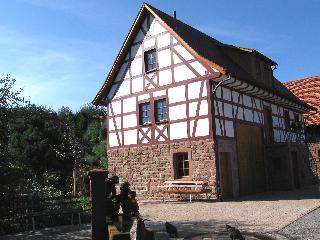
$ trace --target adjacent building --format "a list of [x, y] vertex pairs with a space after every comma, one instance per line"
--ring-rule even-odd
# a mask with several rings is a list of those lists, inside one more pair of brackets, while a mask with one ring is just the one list
[[254, 49], [225, 44], [178, 20], [175, 14], [171, 16], [147, 4], [143, 4], [102, 87], [93, 100], [93, 104], [106, 106], [108, 110], [107, 122], [109, 171], [119, 175], [122, 180], [128, 180], [139, 194], [151, 199], [160, 197], [159, 187], [166, 180], [202, 180], [208, 183], [216, 197], [229, 198], [274, 189], [292, 189], [308, 183], [311, 179], [303, 124], [303, 114], [313, 108], [297, 98], [272, 75], [277, 63]]
[[314, 174], [317, 178], [320, 178], [320, 76], [314, 76], [292, 81], [290, 81], [283, 84], [298, 97], [302, 100], [315, 108], [315, 110], [309, 112], [304, 115], [306, 126], [305, 131], [307, 136], [307, 141], [306, 142], [309, 148], [309, 154], [311, 167]]

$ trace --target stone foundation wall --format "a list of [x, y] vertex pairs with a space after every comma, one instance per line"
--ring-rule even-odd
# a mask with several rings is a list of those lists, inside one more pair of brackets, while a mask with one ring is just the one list
[[[310, 165], [309, 159], [308, 146], [300, 144], [294, 144], [280, 143], [276, 144], [270, 145], [266, 147], [266, 164], [268, 176], [268, 186], [269, 190], [287, 190], [295, 188], [294, 183], [294, 178], [298, 178], [298, 180], [300, 187], [307, 185], [313, 184], [315, 180], [315, 177]], [[293, 161], [292, 157], [291, 152], [296, 152], [297, 154], [298, 172], [297, 177], [294, 171]], [[281, 164], [277, 164], [273, 160], [281, 161]]]
[[319, 154], [320, 148], [320, 138], [318, 141], [312, 142], [308, 144], [310, 156], [310, 161], [313, 173], [314, 173], [316, 177], [320, 178], [320, 158]]
[[180, 149], [183, 153], [188, 148], [191, 152], [191, 161], [192, 169], [190, 178], [193, 180], [199, 180], [207, 182], [211, 188], [214, 196], [216, 192], [215, 175], [216, 175], [215, 164], [215, 157], [213, 140], [209, 140], [203, 140], [166, 144], [153, 145], [138, 147], [114, 149], [108, 150], [108, 155], [109, 173], [118, 175], [120, 178], [120, 183], [127, 180], [132, 185], [130, 189], [137, 191], [139, 198], [154, 199], [162, 199], [163, 195], [159, 190], [159, 186], [165, 181], [174, 180], [174, 174], [172, 158], [172, 152], [175, 152]]

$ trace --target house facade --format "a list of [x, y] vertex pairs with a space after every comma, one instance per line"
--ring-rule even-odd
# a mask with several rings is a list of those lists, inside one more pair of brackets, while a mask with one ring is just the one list
[[[228, 198], [274, 189], [291, 189], [307, 183], [309, 179], [305, 140], [303, 129], [303, 114], [312, 108], [297, 98], [273, 77], [273, 69], [277, 64], [256, 50], [224, 44], [180, 21], [174, 16], [170, 16], [147, 4], [143, 4], [105, 82], [93, 101], [94, 105], [102, 105], [108, 108], [107, 122], [109, 171], [120, 176], [121, 180], [128, 180], [138, 193], [150, 199], [162, 197], [158, 187], [166, 180], [201, 180], [207, 182], [217, 197]], [[290, 127], [293, 122], [301, 128], [294, 129]]]
[[306, 142], [308, 146], [310, 162], [313, 173], [316, 178], [320, 179], [320, 76], [313, 76], [302, 79], [290, 81], [283, 84], [298, 97], [302, 100], [315, 108], [316, 109], [305, 114], [304, 113], [304, 117], [306, 125], [305, 129], [306, 137]]

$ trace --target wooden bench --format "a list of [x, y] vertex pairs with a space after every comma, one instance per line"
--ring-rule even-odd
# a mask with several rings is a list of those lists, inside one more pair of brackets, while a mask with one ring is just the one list
[[210, 200], [210, 196], [211, 190], [208, 184], [203, 181], [189, 181], [179, 180], [175, 180], [173, 181], [165, 181], [162, 186], [159, 186], [161, 192], [171, 194], [189, 194], [189, 200], [191, 203], [192, 199], [192, 195], [195, 194], [206, 194], [206, 198]]

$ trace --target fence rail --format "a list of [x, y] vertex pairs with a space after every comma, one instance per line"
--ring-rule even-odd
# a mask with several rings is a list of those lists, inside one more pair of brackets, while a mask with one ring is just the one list
[[[91, 208], [89, 204], [84, 204], [83, 198], [79, 197], [69, 196], [47, 197], [38, 197], [30, 194], [18, 195], [7, 195], [0, 195], [1, 206], [0, 211], [0, 225], [5, 229], [0, 229], [0, 232], [8, 232], [26, 230], [30, 229], [34, 230], [38, 227], [46, 227], [54, 225], [68, 224], [69, 223], [74, 224], [74, 222], [81, 224], [81, 218], [83, 214], [90, 212]], [[75, 222], [74, 216], [78, 216]]]

